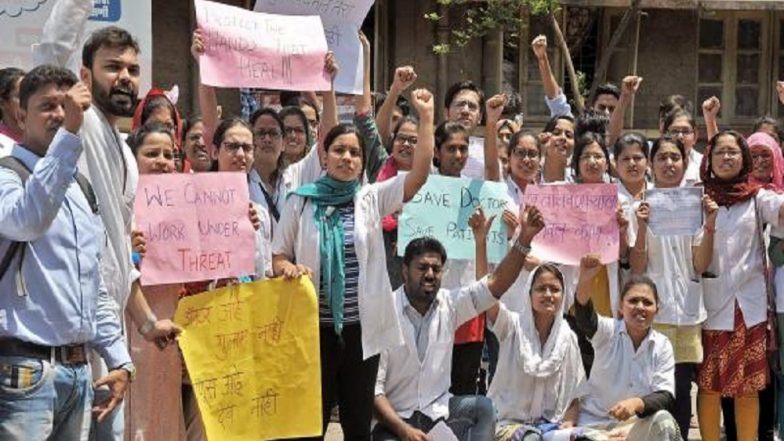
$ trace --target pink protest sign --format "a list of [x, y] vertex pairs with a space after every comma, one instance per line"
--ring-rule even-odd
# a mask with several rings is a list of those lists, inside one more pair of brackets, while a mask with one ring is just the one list
[[330, 89], [330, 80], [324, 69], [324, 61], [328, 48], [320, 16], [291, 16], [259, 13], [204, 0], [195, 0], [196, 18], [204, 40], [205, 50], [199, 61], [202, 83], [217, 87], [247, 87], [288, 90], [308, 90], [323, 91]]
[[255, 233], [249, 218], [249, 197], [246, 173], [217, 173], [142, 175], [138, 186], [135, 204], [135, 229], [142, 231], [146, 240], [146, 252], [141, 265], [143, 285], [154, 285], [216, 279], [254, 274], [255, 270]]
[[619, 248], [619, 230], [616, 214], [618, 188], [613, 184], [557, 184], [530, 186], [525, 189], [524, 204], [538, 207], [544, 216], [545, 228], [536, 237], [533, 243], [533, 254], [542, 260], [571, 265], [578, 265], [582, 256], [592, 253], [600, 254], [602, 263], [608, 263], [618, 260]]

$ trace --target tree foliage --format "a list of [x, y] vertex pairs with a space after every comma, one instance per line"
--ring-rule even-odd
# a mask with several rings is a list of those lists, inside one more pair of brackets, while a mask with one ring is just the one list
[[[474, 0], [437, 0], [438, 4], [448, 7], [465, 6], [464, 23], [460, 26], [452, 26], [451, 31], [451, 37], [449, 42], [435, 45], [432, 50], [437, 54], [449, 53], [453, 47], [462, 48], [473, 39], [482, 36], [493, 30], [499, 28], [518, 29], [521, 19], [519, 12], [522, 7], [527, 7], [532, 15], [536, 15], [554, 12], [558, 6], [558, 0], [489, 0], [481, 2]], [[431, 12], [425, 15], [426, 19], [436, 22], [444, 17], [437, 12]]]

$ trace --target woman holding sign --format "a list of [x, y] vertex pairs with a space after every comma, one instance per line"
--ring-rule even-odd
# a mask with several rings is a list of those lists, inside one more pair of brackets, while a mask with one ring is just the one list
[[[289, 165], [283, 159], [283, 136], [287, 133], [285, 123], [277, 113], [271, 109], [261, 109], [251, 116], [251, 125], [254, 144], [257, 150], [253, 169], [249, 171], [249, 188], [251, 199], [265, 210], [270, 218], [277, 222], [284, 203], [285, 194], [305, 183], [312, 182], [320, 176], [322, 171], [320, 166], [318, 149], [314, 148], [300, 161]], [[325, 59], [325, 71], [332, 80], [332, 89], [324, 95], [324, 113], [319, 131], [325, 133], [337, 124], [337, 111], [334, 84], [334, 80], [339, 70], [333, 53], [329, 52]], [[219, 122], [215, 88], [199, 83], [199, 100], [203, 115], [204, 135], [205, 141], [209, 143]], [[200, 29], [196, 29], [193, 33], [191, 51], [193, 57], [198, 63], [206, 45], [205, 38]], [[294, 128], [296, 116], [288, 113], [290, 131], [299, 133], [301, 127]]]
[[[688, 434], [692, 412], [690, 391], [696, 368], [703, 359], [703, 351], [701, 339], [701, 323], [707, 318], [703, 302], [703, 289], [700, 279], [712, 259], [713, 251], [713, 236], [704, 232], [715, 231], [718, 207], [707, 194], [701, 199], [705, 215], [704, 231], [697, 236], [656, 236], [648, 228], [648, 220], [651, 212], [657, 210], [649, 202], [642, 202], [636, 210], [637, 227], [636, 240], [630, 252], [632, 274], [647, 274], [656, 284], [661, 306], [654, 322], [654, 329], [668, 337], [674, 348], [675, 360], [675, 401], [673, 412], [682, 434]], [[685, 173], [687, 157], [684, 145], [679, 138], [666, 135], [654, 141], [651, 151], [652, 169], [656, 188], [679, 188]]]
[[[137, 325], [138, 333], [131, 331], [127, 333], [128, 344], [137, 368], [149, 374], [141, 375], [131, 385], [126, 402], [128, 409], [126, 415], [128, 431], [148, 439], [181, 438], [180, 425], [172, 425], [172, 421], [181, 421], [182, 409], [181, 391], [183, 367], [176, 345], [169, 346], [180, 331], [179, 327], [171, 322], [177, 306], [181, 284], [145, 286], [143, 292], [139, 278], [140, 274], [136, 271], [126, 311]], [[173, 133], [168, 126], [158, 123], [146, 123], [129, 135], [128, 143], [136, 159], [140, 175], [172, 173], [176, 171], [175, 160], [175, 141]], [[145, 247], [141, 232], [135, 231], [133, 235], [135, 250], [133, 263], [138, 264]], [[151, 407], [150, 402], [154, 397], [156, 405]]]
[[341, 423], [346, 439], [368, 439], [369, 435], [379, 352], [404, 343], [400, 325], [390, 311], [394, 309], [392, 291], [387, 273], [381, 222], [382, 217], [401, 209], [404, 202], [410, 200], [427, 180], [433, 155], [434, 98], [429, 91], [421, 89], [413, 92], [411, 100], [421, 118], [418, 134], [418, 145], [414, 152], [413, 166], [410, 172], [380, 183], [362, 186], [361, 181], [365, 160], [362, 139], [354, 125], [338, 125], [325, 136], [326, 175], [311, 184], [300, 187], [287, 200], [273, 242], [273, 267], [275, 275], [289, 278], [310, 275], [319, 288], [322, 382], [322, 405], [325, 431], [333, 405], [339, 402]]
[[544, 147], [544, 160], [541, 180], [543, 183], [558, 182], [572, 182], [571, 170], [568, 162], [573, 153], [575, 146], [575, 126], [573, 117], [566, 115], [558, 115], [549, 120], [545, 126], [541, 136]]
[[[609, 153], [605, 143], [604, 136], [591, 132], [584, 132], [576, 142], [572, 159], [572, 172], [576, 181], [579, 185], [588, 184], [601, 184], [605, 183], [609, 165]], [[574, 267], [569, 268], [571, 286], [577, 285], [578, 295], [581, 288], [589, 288], [596, 311], [600, 315], [606, 317], [617, 317], [619, 300], [619, 264], [617, 260], [602, 266], [596, 271], [590, 283], [581, 285], [574, 282], [577, 278]], [[628, 221], [620, 204], [617, 209], [617, 217], [619, 225], [619, 260], [623, 262], [628, 254]], [[589, 376], [593, 362], [593, 349], [580, 328], [575, 328], [583, 353], [583, 360], [586, 372]]]
[[762, 225], [768, 224], [777, 229], [784, 218], [784, 197], [747, 181], [753, 169], [753, 162], [747, 143], [739, 133], [725, 129], [711, 139], [701, 165], [700, 176], [706, 192], [721, 207], [717, 216], [715, 229], [706, 229], [705, 234], [713, 236], [714, 251], [703, 280], [707, 318], [703, 326], [704, 361], [698, 370], [698, 413], [702, 438], [708, 441], [718, 440], [720, 435], [720, 401], [722, 396], [734, 397], [735, 401], [735, 418], [739, 440], [743, 441], [756, 439], [759, 413], [758, 392], [764, 389], [769, 380], [769, 370], [766, 358], [767, 296]]

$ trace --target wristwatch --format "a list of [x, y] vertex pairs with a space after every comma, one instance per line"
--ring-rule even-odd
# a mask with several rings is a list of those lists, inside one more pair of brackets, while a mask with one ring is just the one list
[[531, 248], [530, 246], [526, 246], [517, 241], [518, 240], [514, 241], [513, 248], [518, 251], [521, 255], [526, 256], [531, 252]]
[[128, 372], [129, 378], [129, 382], [133, 382], [135, 380], [136, 374], [136, 370], [135, 365], [131, 362], [122, 365], [115, 369], [120, 369], [124, 370]]
[[143, 336], [144, 336], [152, 330], [155, 326], [158, 320], [156, 316], [152, 315], [148, 316], [147, 320], [140, 326], [139, 325], [138, 332]]

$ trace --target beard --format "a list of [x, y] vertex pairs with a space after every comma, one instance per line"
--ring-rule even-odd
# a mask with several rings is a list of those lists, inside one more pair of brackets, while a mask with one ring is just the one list
[[93, 99], [98, 107], [108, 114], [119, 117], [132, 117], [138, 102], [137, 92], [130, 86], [115, 86], [107, 90], [95, 83], [92, 90]]

